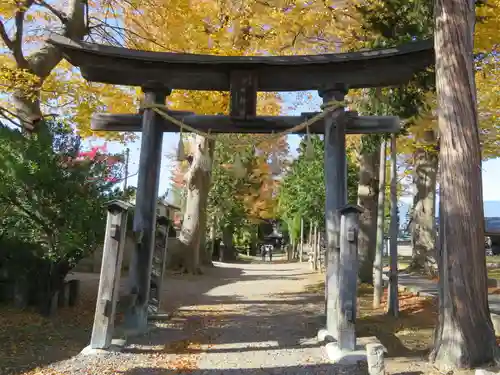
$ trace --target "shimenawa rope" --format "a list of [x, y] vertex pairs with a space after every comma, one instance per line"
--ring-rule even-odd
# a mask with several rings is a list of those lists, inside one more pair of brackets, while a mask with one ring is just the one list
[[[345, 101], [334, 101], [336, 100], [325, 103], [321, 107], [323, 111], [302, 123], [284, 131], [279, 133], [274, 133], [267, 137], [259, 137], [256, 143], [260, 143], [280, 138], [286, 135], [300, 131], [307, 128], [319, 120], [323, 118], [329, 113], [346, 106]], [[212, 134], [206, 133], [190, 126], [170, 115], [165, 111], [169, 110], [167, 106], [159, 104], [146, 104], [140, 107], [142, 109], [150, 109], [162, 117], [180, 128], [180, 131], [186, 130], [209, 139], [217, 140], [217, 136]], [[243, 143], [248, 144], [248, 141]]]

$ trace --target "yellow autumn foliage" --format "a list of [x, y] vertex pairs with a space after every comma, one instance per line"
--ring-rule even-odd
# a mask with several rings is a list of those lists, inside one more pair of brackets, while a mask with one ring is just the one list
[[[16, 15], [22, 20], [22, 54], [16, 58], [1, 32], [0, 45], [0, 108], [4, 108], [13, 113], [15, 112], [12, 97], [13, 93], [21, 91], [26, 98], [40, 98], [42, 114], [54, 114], [75, 126], [81, 136], [85, 137], [97, 135], [110, 139], [126, 141], [131, 138], [130, 134], [109, 133], [95, 134], [90, 130], [90, 117], [97, 111], [111, 111], [119, 113], [135, 112], [138, 105], [133, 91], [127, 88], [85, 82], [77, 70], [63, 60], [45, 77], [36, 76], [31, 69], [30, 57], [45, 47], [45, 32], [61, 32], [61, 21], [58, 16], [58, 12], [63, 13], [68, 2], [60, 0], [47, 1], [43, 3], [33, 2], [21, 2], [17, 0], [1, 0], [0, 5], [0, 30], [4, 30], [7, 37], [12, 42], [17, 34], [13, 19]], [[88, 20], [104, 19], [111, 24], [116, 23], [116, 16], [112, 11], [112, 4], [107, 0], [89, 0]]]
[[[476, 24], [474, 44], [475, 52], [484, 54], [483, 59], [477, 62], [476, 78], [478, 110], [483, 159], [488, 159], [500, 156], [500, 95], [500, 70], [498, 60], [492, 53], [498, 49], [498, 32], [500, 28], [500, 0], [488, 0], [485, 5], [476, 8], [478, 22]], [[430, 108], [428, 112], [422, 114], [408, 130], [409, 136], [398, 138], [398, 150], [402, 154], [412, 155], [417, 148], [430, 147], [426, 142], [421, 142], [424, 132], [430, 129], [437, 129], [436, 109], [437, 105], [434, 93], [428, 93], [426, 100]], [[348, 28], [344, 29], [342, 36], [343, 45], [346, 50], [355, 50], [363, 47], [367, 41], [373, 40], [379, 36], [374, 33], [361, 35], [360, 25], [356, 17], [352, 17]], [[356, 103], [362, 100], [363, 90], [350, 90], [349, 95], [353, 101], [353, 107], [356, 108]], [[367, 0], [381, 9], [385, 8], [384, 0]], [[351, 147], [359, 146], [359, 136], [350, 136]], [[351, 6], [348, 13], [355, 14], [355, 10]]]
[[490, 52], [498, 48], [498, 32], [500, 28], [500, 0], [487, 0], [485, 4], [476, 8], [476, 17], [478, 21], [475, 28], [475, 33], [474, 46], [475, 52]]
[[[290, 2], [276, 1], [269, 5], [255, 0], [238, 2], [207, 0], [188, 1], [178, 0], [146, 0], [126, 3], [122, 9], [126, 29], [131, 31], [127, 43], [130, 48], [160, 51], [185, 52], [218, 55], [257, 55], [270, 54], [275, 55], [332, 52], [332, 40], [336, 40], [335, 31], [337, 22], [332, 16], [333, 9], [328, 8], [328, 2], [294, 2], [295, 6], [289, 6]], [[251, 217], [258, 218], [271, 218], [274, 214], [274, 197], [277, 183], [270, 173], [267, 158], [263, 157], [253, 170], [248, 171], [250, 178], [260, 181], [260, 188], [241, 191], [241, 197]], [[228, 114], [229, 96], [227, 92], [214, 92], [174, 90], [167, 100], [168, 106], [173, 109], [194, 111], [199, 114]], [[259, 93], [257, 109], [258, 114], [277, 115], [281, 112], [281, 101], [278, 93]], [[265, 155], [277, 150], [281, 153], [286, 152], [287, 147], [282, 138], [275, 143], [267, 142], [259, 144], [259, 149]], [[252, 141], [257, 141], [260, 136], [253, 136]]]

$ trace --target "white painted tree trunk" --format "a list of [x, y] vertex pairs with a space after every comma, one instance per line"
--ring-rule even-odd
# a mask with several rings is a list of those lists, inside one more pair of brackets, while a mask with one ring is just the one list
[[358, 204], [363, 210], [359, 217], [358, 250], [359, 262], [358, 277], [360, 282], [371, 284], [373, 283], [373, 265], [375, 256], [377, 224], [378, 177], [380, 146], [361, 153], [359, 160], [360, 162], [358, 193]]
[[213, 149], [213, 142], [210, 142], [203, 137], [197, 135], [195, 139], [195, 145], [193, 159], [189, 168], [185, 176], [185, 180], [187, 189], [185, 209], [181, 232], [179, 239], [184, 248], [184, 258], [183, 265], [187, 272], [194, 274], [201, 274], [201, 264], [200, 249], [201, 243], [206, 227], [206, 200], [208, 195], [208, 191], [210, 178], [210, 172], [203, 169], [203, 158], [206, 153], [211, 154]]
[[379, 308], [381, 304], [381, 300], [383, 293], [383, 263], [384, 241], [385, 203], [386, 165], [386, 142], [383, 141], [380, 148], [379, 173], [378, 199], [377, 210], [377, 224], [376, 247], [376, 254], [373, 269], [374, 267], [374, 295], [373, 304], [374, 308]]
[[410, 269], [416, 271], [422, 271], [430, 275], [434, 275], [434, 252], [436, 235], [435, 214], [436, 182], [438, 163], [438, 156], [435, 147], [437, 140], [434, 131], [430, 130], [425, 133], [422, 141], [425, 145], [418, 149], [415, 154], [415, 161], [414, 182], [416, 193], [414, 197], [411, 222], [412, 244], [413, 249], [412, 258]]

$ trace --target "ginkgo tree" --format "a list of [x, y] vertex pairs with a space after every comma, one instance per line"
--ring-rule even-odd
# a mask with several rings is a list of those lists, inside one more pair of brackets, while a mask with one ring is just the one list
[[[326, 2], [316, 2], [309, 4], [298, 2], [280, 1], [268, 3], [253, 0], [238, 2], [207, 0], [196, 2], [188, 2], [180, 0], [145, 0], [147, 1], [122, 3], [121, 12], [124, 17], [124, 27], [133, 33], [126, 46], [155, 51], [163, 51], [201, 53], [220, 55], [246, 55], [311, 53], [335, 50], [335, 25], [340, 22], [331, 16], [336, 10]], [[210, 92], [188, 92], [179, 90], [172, 93], [166, 102], [171, 108], [189, 110], [201, 114], [228, 113], [228, 93]], [[272, 201], [272, 184], [266, 171], [261, 177], [261, 188], [252, 192], [243, 192], [246, 207], [253, 205], [254, 212], [248, 214], [256, 218], [260, 216], [268, 209], [259, 204]], [[279, 113], [279, 96], [275, 93], [259, 94], [258, 113], [270, 115]], [[200, 196], [207, 196], [209, 183], [191, 188], [205, 190]], [[216, 141], [216, 148], [225, 149], [225, 145], [218, 146]], [[197, 230], [204, 231], [202, 222]], [[203, 215], [199, 205], [198, 216]], [[190, 173], [188, 168], [188, 176], [195, 176], [195, 173]], [[191, 246], [191, 242], [186, 240], [186, 246]], [[217, 176], [215, 169], [211, 177]], [[256, 202], [261, 202], [256, 206], [252, 204]], [[340, 19], [346, 17], [339, 14]], [[219, 168], [213, 164], [212, 168]]]
[[[200, 236], [199, 243], [199, 256], [202, 263], [209, 263], [211, 259], [205, 250], [205, 231], [206, 222], [211, 230], [213, 236], [222, 236], [227, 250], [224, 254], [226, 261], [235, 257], [233, 242], [235, 235], [242, 236], [245, 228], [252, 234], [256, 234], [254, 226], [262, 220], [274, 218], [276, 201], [275, 196], [277, 183], [268, 164], [271, 155], [275, 155], [281, 160], [285, 159], [287, 152], [288, 146], [284, 138], [280, 137], [270, 140], [258, 141], [266, 136], [234, 134], [218, 134], [213, 147], [213, 159], [210, 176], [210, 181], [203, 181], [210, 184], [206, 201], [199, 201], [199, 233], [195, 236]], [[173, 173], [173, 185], [182, 190], [185, 198], [189, 197], [189, 187], [185, 177], [189, 175], [190, 161], [177, 163]], [[192, 155], [195, 150], [195, 138], [191, 136], [185, 140], [183, 147], [187, 155]], [[182, 262], [187, 264], [189, 260], [181, 256]], [[189, 202], [186, 202], [186, 216]], [[190, 249], [189, 254], [193, 254], [194, 249]]]
[[269, 149], [265, 143], [254, 144], [255, 136], [226, 134], [216, 145], [211, 189], [209, 193], [209, 200], [208, 211], [210, 220], [215, 226], [216, 233], [221, 235], [225, 246], [224, 259], [231, 259], [235, 257], [233, 239], [237, 233], [241, 237], [248, 233], [251, 243], [256, 241], [256, 225], [265, 220], [274, 219], [276, 214], [276, 201], [275, 197], [277, 182], [268, 164], [271, 153], [278, 155], [281, 161], [286, 155], [288, 146], [284, 138], [276, 139], [276, 143]]
[[[52, 32], [61, 34], [78, 42], [87, 36], [92, 40], [101, 41], [117, 40], [106, 28], [108, 23], [112, 28], [117, 23], [112, 1], [106, 0], [71, 0], [66, 2], [58, 0], [3, 0], [0, 6], [0, 116], [13, 125], [19, 125], [28, 131], [34, 131], [41, 120], [55, 115], [70, 123], [85, 137], [93, 134], [90, 130], [90, 117], [95, 111], [112, 110], [116, 112], [131, 112], [137, 107], [134, 91], [114, 86], [85, 82], [77, 71], [64, 61], [61, 52], [55, 47], [47, 42], [47, 38]], [[98, 134], [106, 138], [126, 139], [131, 135], [125, 134]]]

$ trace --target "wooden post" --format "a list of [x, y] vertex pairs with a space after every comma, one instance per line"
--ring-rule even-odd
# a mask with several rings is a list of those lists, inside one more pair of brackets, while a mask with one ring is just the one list
[[[147, 326], [148, 304], [149, 300], [152, 264], [155, 243], [156, 215], [159, 178], [161, 165], [163, 132], [159, 126], [159, 117], [152, 109], [145, 109], [143, 114], [142, 135], [136, 202], [133, 230], [136, 237], [136, 245], [132, 255], [129, 276], [129, 286], [131, 295], [135, 295], [134, 303], [127, 309], [125, 316], [126, 328], [135, 333], [146, 332]], [[156, 103], [164, 105], [166, 96], [169, 92], [165, 89], [161, 91], [156, 91], [145, 88], [144, 104], [148, 105]]]
[[158, 224], [164, 227], [165, 233], [165, 242], [163, 248], [161, 263], [161, 266], [157, 283], [157, 302], [158, 312], [162, 311], [161, 310], [161, 305], [163, 289], [163, 286], [165, 271], [168, 247], [168, 237], [170, 226], [167, 217], [158, 217]]
[[390, 189], [391, 209], [390, 232], [390, 252], [389, 297], [388, 313], [396, 318], [399, 313], [398, 288], [398, 251], [397, 247], [398, 225], [397, 191], [397, 173], [396, 156], [397, 158], [396, 149], [396, 135], [392, 133], [391, 138], [391, 182]]
[[347, 205], [339, 210], [341, 214], [340, 253], [339, 282], [341, 286], [339, 300], [340, 304], [340, 308], [337, 312], [337, 316], [339, 327], [338, 345], [342, 351], [354, 351], [356, 346], [355, 323], [357, 312], [357, 285], [358, 263], [358, 243], [359, 221], [359, 214], [363, 211], [360, 207], [352, 205]]
[[[338, 281], [340, 250], [339, 242], [340, 220], [338, 209], [344, 206], [347, 202], [347, 163], [345, 145], [345, 123], [344, 108], [341, 107], [333, 111], [324, 118], [325, 128], [325, 150], [324, 163], [326, 190], [325, 219], [326, 239], [326, 250], [327, 256], [325, 289], [326, 301], [326, 328], [329, 334], [335, 338], [339, 337], [338, 327], [339, 295], [340, 285]], [[324, 105], [335, 100], [339, 101], [343, 100], [347, 91], [346, 87], [341, 86], [321, 93]]]
[[90, 345], [92, 349], [108, 349], [111, 344], [114, 326], [114, 322], [116, 306], [119, 297], [120, 277], [121, 267], [123, 256], [123, 252], [126, 239], [127, 219], [128, 215], [127, 211], [130, 205], [122, 201], [115, 200], [109, 203], [105, 236], [98, 294], [95, 315]]
[[377, 220], [376, 251], [374, 263], [374, 288], [373, 307], [376, 308], [380, 307], [382, 294], [383, 294], [383, 263], [384, 241], [384, 224], [385, 212], [384, 208], [385, 200], [386, 161], [386, 144], [385, 140], [382, 140], [380, 148], [379, 177], [379, 184], [377, 216]]

